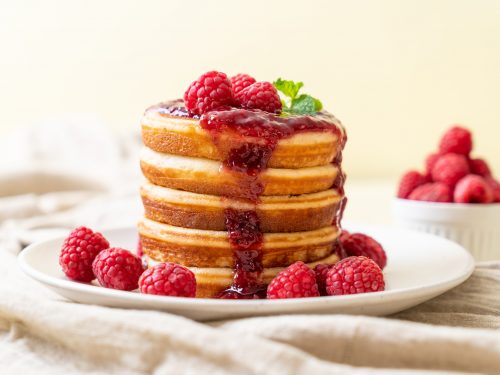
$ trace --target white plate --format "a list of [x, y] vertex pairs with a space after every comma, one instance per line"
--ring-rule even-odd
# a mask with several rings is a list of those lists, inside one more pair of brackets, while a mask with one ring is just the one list
[[[22, 251], [19, 257], [20, 264], [25, 273], [67, 298], [76, 302], [125, 308], [161, 310], [199, 320], [210, 320], [249, 316], [280, 314], [317, 313], [321, 314], [332, 313], [375, 315], [388, 315], [412, 307], [443, 293], [466, 280], [474, 270], [474, 262], [470, 254], [462, 247], [445, 239], [423, 233], [397, 229], [370, 227], [351, 228], [372, 235], [384, 246], [388, 257], [388, 264], [384, 271], [386, 283], [386, 291], [353, 295], [281, 300], [225, 300], [185, 298], [147, 295], [104, 288], [93, 284], [79, 283], [66, 279], [58, 264], [58, 256], [63, 237], [34, 244]], [[112, 245], [135, 249], [137, 238], [136, 228], [119, 228], [102, 232]]]

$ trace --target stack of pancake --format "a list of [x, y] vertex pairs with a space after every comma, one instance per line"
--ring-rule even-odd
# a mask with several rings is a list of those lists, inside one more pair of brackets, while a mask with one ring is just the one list
[[145, 113], [141, 123], [144, 146], [141, 156], [141, 167], [146, 180], [140, 189], [146, 215], [138, 225], [144, 256], [150, 266], [160, 262], [174, 262], [185, 266], [195, 273], [197, 284], [197, 297], [214, 297], [232, 284], [235, 263], [234, 248], [230, 243], [227, 228], [227, 209], [243, 212], [255, 212], [258, 217], [258, 227], [262, 235], [260, 279], [265, 285], [282, 269], [299, 260], [311, 266], [322, 263], [333, 263], [339, 260], [334, 247], [340, 232], [339, 217], [343, 200], [341, 154], [345, 138], [342, 126], [331, 116], [332, 126], [336, 131], [304, 131], [279, 140], [275, 146], [266, 166], [257, 177], [262, 187], [257, 200], [249, 200], [241, 191], [241, 181], [223, 167], [226, 150], [230, 150], [235, 141], [229, 133], [214, 140], [213, 135], [201, 126], [200, 119], [189, 116], [180, 102], [170, 102], [150, 107]]

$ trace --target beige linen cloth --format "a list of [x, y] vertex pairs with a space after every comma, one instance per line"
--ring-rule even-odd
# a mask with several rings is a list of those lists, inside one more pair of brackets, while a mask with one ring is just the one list
[[[124, 224], [133, 225], [142, 212], [136, 191], [140, 180], [136, 157], [138, 138], [110, 136], [94, 121], [70, 121], [66, 120], [15, 133], [0, 143], [0, 374], [342, 374], [471, 373], [500, 374], [500, 261], [478, 265], [472, 277], [462, 285], [433, 300], [391, 317], [380, 318], [339, 315], [297, 315], [251, 318], [204, 323], [161, 312], [118, 309], [79, 304], [66, 300], [25, 276], [17, 266], [16, 256], [24, 245], [50, 235], [67, 232], [68, 228], [83, 224], [99, 229]], [[52, 134], [55, 126], [66, 130], [60, 139], [47, 139], [46, 134]], [[96, 136], [100, 139], [98, 147], [93, 143]]]

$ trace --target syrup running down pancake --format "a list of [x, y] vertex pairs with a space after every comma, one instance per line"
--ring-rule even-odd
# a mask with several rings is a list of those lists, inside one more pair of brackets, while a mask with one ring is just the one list
[[141, 153], [141, 168], [145, 177], [154, 184], [161, 186], [204, 194], [209, 194], [222, 196], [243, 197], [254, 199], [259, 195], [292, 195], [312, 193], [329, 189], [334, 183], [339, 173], [338, 167], [331, 164], [321, 166], [292, 169], [262, 168], [262, 172], [255, 172], [255, 175], [248, 175], [243, 172], [233, 173], [228, 173], [227, 166], [220, 162], [211, 160], [192, 157], [158, 153], [148, 148], [144, 148]]
[[[239, 139], [244, 138], [250, 143], [265, 144], [257, 132], [246, 132], [246, 134], [223, 133], [217, 136], [218, 140], [217, 145], [213, 141], [212, 134], [200, 124], [200, 119], [190, 117], [180, 101], [172, 101], [150, 107], [145, 113], [141, 122], [142, 126], [142, 135], [145, 146], [160, 153], [171, 154], [222, 161], [234, 146], [235, 138]], [[343, 146], [344, 134], [339, 121], [331, 115], [322, 114], [323, 118], [308, 125], [307, 129], [303, 129], [287, 136], [279, 138], [267, 165], [268, 168], [287, 168], [291, 169], [326, 165], [332, 162]], [[339, 132], [330, 131], [333, 124], [338, 127]], [[271, 115], [267, 117], [273, 118], [277, 116]], [[283, 127], [283, 123], [275, 125]]]
[[259, 218], [261, 231], [265, 233], [276, 232], [292, 232], [313, 230], [327, 226], [334, 222], [342, 197], [334, 188], [310, 194], [270, 196], [261, 196], [260, 201], [257, 205], [244, 199], [223, 199], [219, 196], [195, 193], [158, 186], [146, 181], [141, 188], [141, 195], [145, 210], [145, 217], [153, 221], [188, 228], [221, 231], [226, 230], [225, 208], [229, 208], [242, 211], [255, 210]]
[[[190, 267], [186, 267], [195, 274], [197, 283], [196, 298], [208, 298], [220, 295], [233, 281], [233, 267]], [[267, 284], [281, 271], [287, 267], [276, 267], [268, 268], [264, 267], [261, 276], [262, 282]], [[339, 259], [339, 257], [334, 251], [331, 255], [314, 262], [306, 263], [310, 268], [314, 268], [317, 264], [335, 264]], [[153, 266], [159, 263], [159, 262], [145, 255], [145, 259], [148, 266]]]
[[[233, 263], [233, 247], [227, 231], [214, 231], [186, 228], [159, 223], [144, 218], [139, 224], [139, 229], [142, 239], [142, 249], [145, 254], [158, 261], [170, 261], [188, 266], [211, 267], [231, 267]], [[260, 254], [262, 265], [266, 267], [275, 267], [290, 264], [296, 261], [313, 262], [330, 255], [340, 231], [336, 226], [331, 225], [310, 231], [280, 233], [265, 233], [260, 240], [262, 247]], [[235, 211], [236, 215], [254, 211]], [[246, 216], [245, 224], [253, 219]], [[239, 220], [233, 225], [238, 225], [243, 220]]]
[[142, 247], [149, 263], [171, 261], [189, 267], [195, 273], [200, 297], [217, 296], [221, 298], [253, 298], [265, 296], [266, 285], [278, 271], [299, 260], [311, 265], [321, 261], [333, 264], [336, 260], [336, 242], [340, 232], [340, 220], [345, 200], [343, 191], [344, 175], [341, 168], [342, 152], [346, 139], [344, 129], [338, 120], [326, 112], [319, 112], [314, 115], [278, 115], [261, 111], [230, 108], [206, 113], [199, 117], [190, 116], [179, 101], [156, 105], [147, 110], [142, 121], [143, 138], [145, 146], [141, 155], [141, 168], [148, 181], [143, 184], [141, 191], [146, 217], [139, 225]]

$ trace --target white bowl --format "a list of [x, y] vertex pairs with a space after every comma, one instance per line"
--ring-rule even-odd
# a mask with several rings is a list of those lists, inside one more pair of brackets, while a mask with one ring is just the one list
[[395, 199], [393, 205], [393, 215], [396, 223], [399, 227], [421, 231], [441, 236], [458, 243], [470, 251], [476, 261], [483, 261], [500, 259], [500, 203], [490, 204], [471, 204], [441, 203], [417, 201], [402, 199]]

